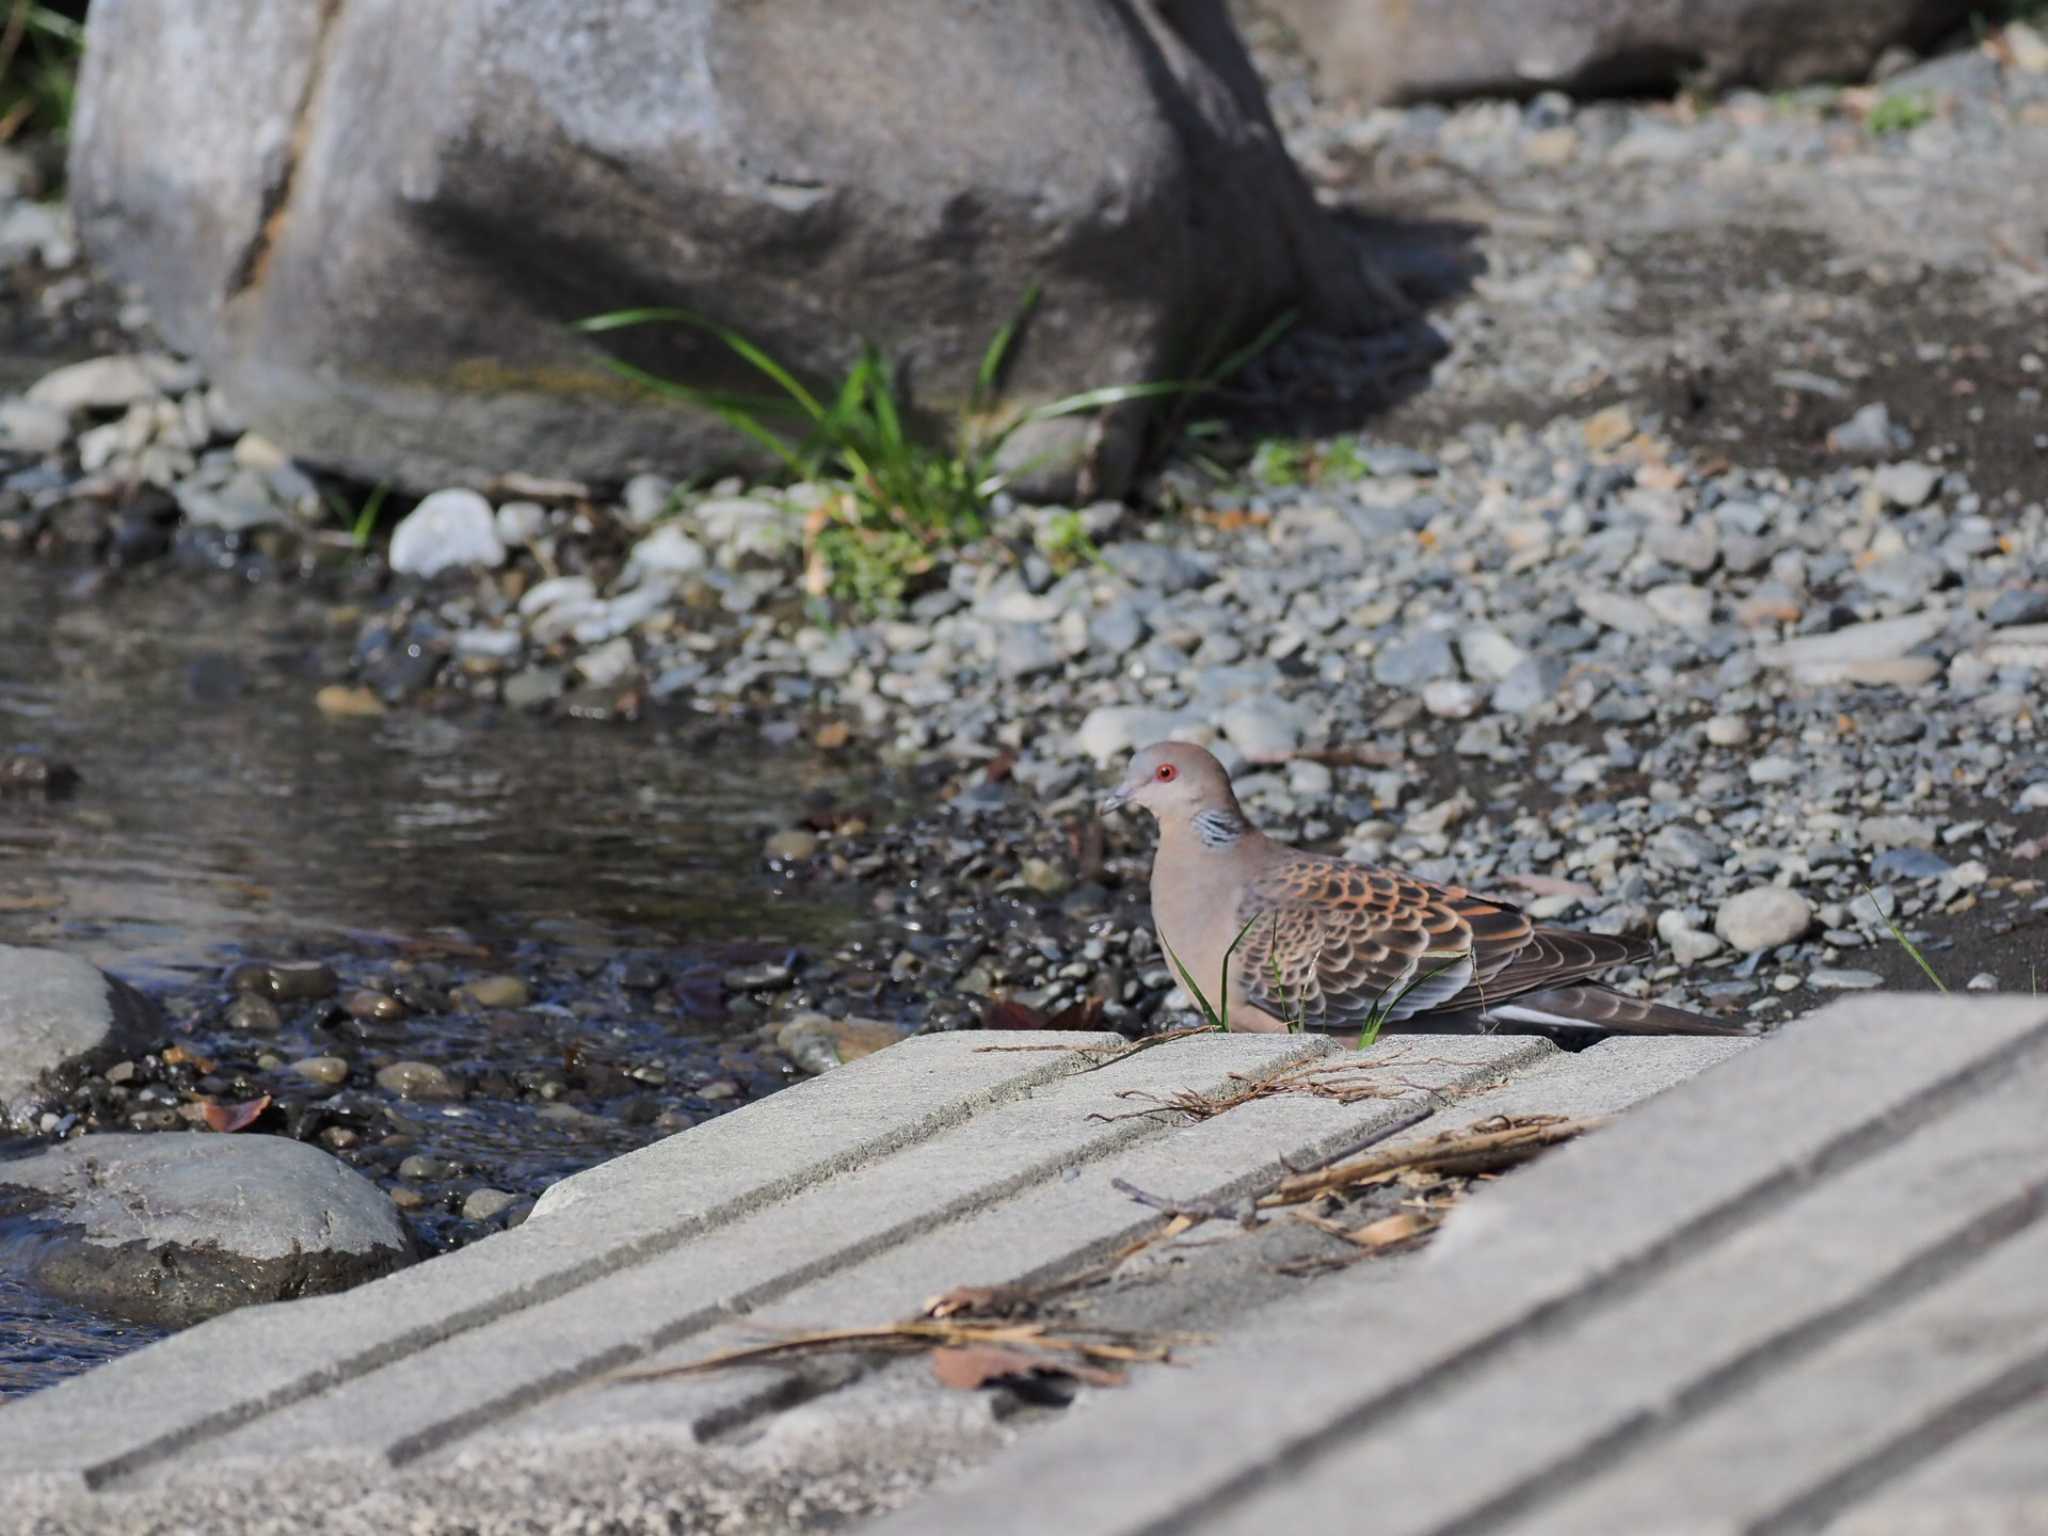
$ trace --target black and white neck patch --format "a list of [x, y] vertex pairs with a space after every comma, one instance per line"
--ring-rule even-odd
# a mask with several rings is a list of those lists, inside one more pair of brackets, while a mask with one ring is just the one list
[[1211, 809], [1198, 813], [1192, 820], [1192, 825], [1202, 846], [1212, 849], [1227, 847], [1241, 838], [1249, 829], [1244, 819], [1233, 811], [1225, 809]]

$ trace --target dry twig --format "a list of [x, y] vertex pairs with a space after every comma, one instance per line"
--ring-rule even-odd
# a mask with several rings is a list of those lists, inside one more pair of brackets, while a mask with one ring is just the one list
[[1577, 1119], [1549, 1116], [1495, 1117], [1465, 1132], [1447, 1132], [1428, 1142], [1365, 1155], [1310, 1173], [1291, 1176], [1258, 1201], [1261, 1207], [1301, 1204], [1327, 1194], [1383, 1183], [1409, 1171], [1470, 1175], [1496, 1171], [1525, 1161], [1545, 1149], [1576, 1137], [1605, 1123], [1605, 1118]]

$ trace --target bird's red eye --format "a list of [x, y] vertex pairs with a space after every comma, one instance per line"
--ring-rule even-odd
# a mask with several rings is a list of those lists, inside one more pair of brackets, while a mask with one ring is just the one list
[[1162, 782], [1169, 782], [1177, 777], [1177, 768], [1171, 764], [1161, 764], [1156, 771], [1156, 778]]

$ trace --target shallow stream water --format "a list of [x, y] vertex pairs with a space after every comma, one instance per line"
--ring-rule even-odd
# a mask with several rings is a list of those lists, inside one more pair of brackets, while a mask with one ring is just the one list
[[[466, 1189], [490, 1186], [526, 1197], [566, 1173], [773, 1090], [788, 1070], [752, 1042], [753, 1019], [725, 1017], [717, 982], [721, 968], [842, 936], [851, 915], [830, 895], [779, 890], [759, 861], [762, 838], [843, 777], [813, 758], [705, 745], [689, 724], [627, 726], [398, 711], [372, 719], [327, 718], [313, 704], [335, 651], [355, 630], [330, 597], [183, 570], [120, 576], [0, 562], [0, 757], [26, 752], [71, 765], [81, 778], [70, 796], [0, 798], [0, 942], [63, 948], [127, 978], [165, 1001], [170, 1032], [210, 1059], [224, 1096], [294, 1091], [288, 1061], [338, 1053], [355, 1063], [349, 1088], [300, 1108], [322, 1127], [354, 1128], [345, 1158], [394, 1190], [403, 1153], [427, 1153], [463, 1170], [403, 1195], [424, 1247], [437, 1248], [482, 1234], [459, 1214]], [[531, 1006], [494, 1015], [424, 1007], [394, 1024], [347, 1019], [332, 1002], [287, 1011], [277, 1034], [242, 1039], [226, 1021], [223, 970], [249, 957], [323, 960], [349, 985], [387, 986], [423, 963], [441, 990], [479, 974], [514, 973], [533, 983]], [[7, 1236], [0, 1232], [0, 1396], [32, 1388], [151, 1336], [37, 1299], [7, 1277]], [[364, 1084], [381, 1060], [439, 1062], [473, 1085], [460, 1105], [429, 1107], [380, 1100]]]

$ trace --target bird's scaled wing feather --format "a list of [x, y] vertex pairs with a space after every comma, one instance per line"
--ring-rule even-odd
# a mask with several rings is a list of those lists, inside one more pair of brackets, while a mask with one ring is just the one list
[[1645, 956], [1648, 946], [1616, 937], [1538, 927], [1516, 907], [1404, 874], [1313, 854], [1292, 853], [1249, 884], [1237, 920], [1250, 925], [1233, 963], [1251, 1003], [1277, 1018], [1330, 1028], [1362, 1027], [1376, 1011], [1395, 1024], [1424, 1013], [1482, 1008], [1520, 994], [1566, 983]]
[[[1492, 959], [1492, 938], [1482, 940], [1474, 918], [1491, 934], [1488, 914], [1505, 911], [1480, 902], [1488, 911], [1468, 914], [1459, 906], [1469, 895], [1399, 874], [1314, 855], [1291, 854], [1250, 883], [1238, 910], [1239, 922], [1251, 922], [1235, 964], [1248, 997], [1259, 1008], [1281, 1020], [1333, 1028], [1363, 1026], [1377, 1009], [1396, 1021], [1439, 1006], [1466, 990]], [[1526, 935], [1527, 921], [1514, 913], [1510, 924]]]

